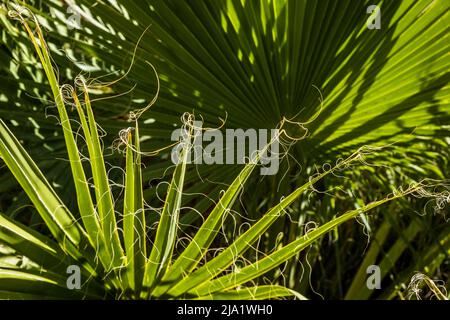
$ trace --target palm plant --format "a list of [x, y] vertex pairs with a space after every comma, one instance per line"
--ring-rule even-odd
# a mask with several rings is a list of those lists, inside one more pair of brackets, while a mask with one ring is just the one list
[[[35, 19], [38, 42], [29, 24], [19, 15], [42, 63], [52, 89], [60, 117], [77, 195], [78, 209], [83, 223], [78, 222], [62, 202], [36, 165], [4, 123], [0, 120], [0, 155], [30, 198], [52, 234], [54, 241], [4, 216], [0, 216], [0, 239], [15, 252], [10, 258], [2, 261], [0, 272], [0, 291], [3, 296], [34, 297], [81, 297], [94, 298], [111, 297], [142, 298], [175, 297], [218, 298], [271, 298], [294, 295], [294, 291], [275, 285], [236, 288], [284, 262], [335, 226], [394, 198], [402, 197], [404, 193], [372, 203], [357, 210], [348, 212], [267, 256], [248, 265], [241, 270], [222, 275], [268, 228], [298, 196], [327, 174], [338, 169], [333, 168], [313, 178], [273, 208], [221, 253], [203, 265], [197, 266], [221, 227], [221, 219], [230, 208], [243, 185], [257, 164], [259, 155], [250, 161], [226, 191], [183, 252], [174, 260], [173, 252], [176, 241], [179, 216], [187, 158], [191, 145], [192, 131], [182, 143], [181, 160], [174, 171], [151, 250], [147, 256], [147, 229], [144, 211], [139, 135], [137, 122], [134, 129], [134, 140], [130, 129], [123, 132], [122, 139], [126, 146], [126, 163], [122, 231], [121, 238], [116, 217], [116, 210], [103, 158], [97, 125], [94, 118], [86, 84], [79, 78], [84, 102], [80, 102], [75, 88], [59, 86], [51, 63], [51, 59], [38, 22]], [[64, 93], [72, 98], [79, 115], [83, 133], [89, 153], [95, 198], [94, 203], [68, 116], [65, 108]], [[86, 279], [80, 292], [71, 292], [63, 275], [65, 268], [73, 264], [81, 266]], [[22, 259], [21, 265], [13, 264], [16, 259]], [[192, 119], [185, 124], [192, 128]], [[350, 159], [339, 166], [346, 166]]]
[[[127, 124], [129, 109], [153, 98], [159, 83], [148, 71], [145, 61], [151, 61], [158, 71], [161, 88], [158, 100], [148, 119], [139, 119], [139, 131], [143, 148], [152, 149], [167, 145], [171, 130], [181, 114], [195, 108], [212, 127], [216, 118], [227, 116], [227, 126], [246, 128], [272, 128], [284, 117], [296, 122], [308, 122], [309, 137], [296, 144], [288, 154], [301, 164], [285, 164], [279, 175], [258, 184], [260, 191], [250, 196], [242, 189], [242, 197], [253, 200], [233, 204], [251, 213], [249, 219], [261, 219], [260, 213], [277, 206], [280, 198], [287, 197], [314, 173], [317, 165], [346, 157], [361, 146], [368, 144], [394, 145], [367, 156], [389, 168], [354, 167], [347, 181], [330, 174], [313, 184], [315, 190], [344, 190], [346, 194], [337, 195], [300, 193], [298, 203], [265, 234], [256, 249], [267, 253], [306, 236], [301, 226], [314, 218], [322, 223], [333, 220], [335, 212], [355, 211], [401, 184], [407, 184], [426, 176], [442, 179], [448, 176], [448, 120], [449, 66], [447, 26], [449, 21], [448, 4], [444, 1], [375, 1], [382, 8], [382, 29], [366, 30], [366, 7], [374, 1], [361, 1], [356, 5], [349, 1], [223, 1], [212, 4], [207, 2], [146, 1], [140, 6], [133, 1], [109, 2], [82, 1], [19, 2], [38, 14], [41, 22], [45, 24], [61, 78], [73, 78], [76, 72], [57, 48], [62, 48], [78, 67], [94, 76], [120, 72], [132, 64], [126, 75], [131, 84], [121, 81], [105, 87], [89, 88], [91, 96], [96, 94], [96, 119], [112, 138]], [[272, 282], [283, 283], [285, 274], [289, 274], [286, 285], [298, 291], [307, 293], [311, 276], [298, 279], [309, 272], [332, 273], [334, 286], [323, 284], [320, 279], [314, 283], [319, 290], [331, 287], [326, 296], [353, 298], [367, 298], [376, 293], [363, 288], [365, 267], [375, 262], [382, 264], [383, 276], [389, 286], [381, 295], [387, 299], [397, 296], [401, 282], [406, 283], [416, 269], [445, 276], [449, 247], [447, 226], [436, 218], [410, 219], [410, 211], [423, 207], [423, 200], [397, 201], [381, 219], [358, 214], [366, 230], [370, 230], [376, 240], [365, 255], [363, 246], [354, 246], [345, 239], [359, 239], [363, 236], [360, 227], [333, 228], [332, 243], [319, 239], [306, 255], [298, 255], [295, 260], [271, 271]], [[78, 175], [74, 174], [73, 189], [66, 182], [67, 164], [54, 159], [65, 157], [68, 130], [64, 130], [64, 140], [56, 133], [53, 120], [44, 118], [43, 106], [24, 94], [24, 87], [32, 87], [34, 94], [44, 101], [49, 99], [45, 78], [24, 38], [24, 34], [6, 19], [5, 12], [2, 16], [3, 33], [2, 60], [2, 93], [8, 101], [1, 102], [0, 115], [15, 125], [34, 128], [17, 132], [60, 195], [77, 219], [79, 208]], [[181, 208], [191, 206], [196, 209], [180, 217], [179, 226], [193, 225], [198, 229], [216, 206], [204, 198], [197, 201], [191, 194], [207, 193], [210, 198], [220, 198], [222, 185], [198, 184], [196, 169], [187, 167]], [[27, 204], [26, 197], [9, 197], [9, 189], [17, 190], [9, 173], [4, 173], [0, 190], [8, 206], [3, 209], [10, 217]], [[218, 170], [199, 168], [201, 175], [215, 181], [232, 185], [242, 168], [229, 167]], [[168, 169], [167, 161], [156, 159], [142, 170], [143, 182], [158, 178]], [[68, 4], [82, 15], [82, 29], [69, 31], [65, 25]], [[402, 257], [411, 255], [429, 257], [423, 262], [410, 258], [411, 263], [398, 269]], [[157, 200], [156, 188], [143, 188], [142, 198]], [[158, 221], [158, 216], [147, 210], [143, 213], [148, 227]], [[102, 98], [130, 91], [136, 82], [131, 100], [127, 94], [112, 100]], [[416, 244], [417, 237], [426, 232], [435, 235]], [[10, 55], [23, 62], [11, 70]], [[232, 236], [234, 231], [225, 224], [222, 231], [226, 237]], [[351, 264], [344, 265], [345, 255], [354, 250]], [[285, 129], [291, 137], [299, 134], [294, 126]], [[57, 103], [58, 113], [64, 127], [67, 117], [62, 117]], [[31, 215], [32, 223], [39, 223], [38, 215]], [[175, 177], [176, 169], [169, 167], [168, 173]], [[127, 246], [114, 236], [116, 245]], [[93, 114], [86, 126], [93, 126]], [[364, 254], [362, 262], [353, 258]], [[289, 223], [290, 219], [298, 221], [300, 225]], [[237, 225], [246, 223], [238, 217]], [[45, 156], [49, 149], [54, 157]], [[249, 177], [250, 184], [257, 178]], [[135, 47], [136, 55], [130, 53]]]

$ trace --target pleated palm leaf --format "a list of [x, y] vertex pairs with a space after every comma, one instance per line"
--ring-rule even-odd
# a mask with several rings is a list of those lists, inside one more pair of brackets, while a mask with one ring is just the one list
[[[36, 22], [36, 35], [26, 21], [22, 20], [48, 77], [60, 118], [74, 181], [80, 221], [67, 208], [34, 162], [2, 120], [0, 120], [0, 155], [25, 191], [47, 226], [53, 238], [47, 237], [5, 216], [0, 214], [0, 239], [3, 247], [10, 250], [0, 261], [0, 297], [7, 298], [137, 298], [262, 299], [291, 296], [304, 297], [285, 287], [271, 284], [267, 285], [242, 286], [285, 262], [336, 226], [380, 205], [419, 190], [420, 185], [348, 212], [309, 232], [299, 239], [239, 269], [230, 267], [257, 241], [294, 200], [325, 176], [349, 164], [360, 157], [359, 153], [311, 179], [284, 199], [215, 257], [200, 263], [222, 226], [222, 218], [231, 207], [244, 184], [258, 163], [260, 155], [256, 154], [230, 185], [181, 255], [173, 255], [177, 238], [181, 201], [188, 155], [192, 146], [192, 120], [186, 122], [186, 138], [181, 141], [180, 163], [175, 168], [158, 224], [154, 240], [147, 255], [148, 234], [143, 196], [139, 135], [137, 121], [134, 130], [134, 140], [130, 129], [122, 132], [121, 139], [125, 146], [126, 160], [123, 213], [119, 224], [116, 215], [116, 209], [103, 157], [97, 124], [94, 118], [87, 87], [81, 79], [77, 81], [83, 100], [79, 99], [77, 89], [59, 85], [41, 29]], [[89, 191], [90, 186], [66, 109], [69, 98], [77, 110], [88, 152], [93, 181], [93, 194]], [[75, 290], [69, 286], [65, 274], [74, 265], [82, 270], [83, 284]]]
[[[353, 194], [339, 201], [325, 195], [300, 196], [299, 207], [292, 210], [296, 220], [308, 222], [312, 213], [318, 212], [317, 219], [323, 223], [333, 217], [334, 212], [358, 208], [362, 203], [376, 199], [380, 192], [388, 192], [402, 181], [408, 183], [424, 176], [444, 178], [448, 175], [445, 137], [449, 136], [449, 43], [446, 29], [450, 19], [447, 1], [417, 1], [245, 1], [234, 0], [210, 2], [154, 1], [54, 1], [50, 0], [44, 6], [38, 2], [22, 3], [38, 14], [48, 33], [60, 78], [72, 78], [81, 70], [95, 77], [114, 72], [105, 82], [115, 79], [129, 70], [125, 81], [90, 91], [97, 99], [132, 91], [131, 95], [96, 101], [96, 118], [112, 139], [126, 124], [129, 111], [152, 99], [159, 83], [145, 62], [150, 60], [157, 71], [161, 86], [157, 102], [139, 123], [143, 149], [152, 150], [167, 146], [169, 137], [181, 114], [194, 110], [204, 118], [206, 126], [217, 126], [219, 118], [226, 118], [226, 126], [232, 128], [274, 128], [284, 117], [294, 122], [307, 123], [308, 137], [291, 148], [290, 156], [300, 163], [282, 164], [279, 175], [267, 180], [245, 205], [250, 213], [271, 208], [294, 190], [321, 165], [344, 157], [366, 144], [383, 146], [395, 143], [390, 150], [377, 152], [377, 160], [393, 169], [388, 172], [368, 167], [356, 168], [350, 181], [344, 182], [330, 174], [314, 188], [324, 191], [337, 186]], [[61, 135], [55, 134], [54, 120], [45, 118], [44, 108], [49, 115], [57, 113], [24, 93], [32, 91], [42, 102], [49, 99], [43, 75], [36, 66], [36, 61], [20, 30], [8, 21], [5, 9], [2, 16], [3, 38], [2, 93], [7, 101], [1, 102], [0, 115], [15, 125], [33, 128], [28, 132], [22, 130], [19, 137], [31, 147], [49, 179], [59, 186], [66, 176], [66, 163], [47, 157], [41, 150], [50, 150], [55, 157], [67, 157]], [[335, 248], [337, 260], [329, 265], [338, 284], [329, 294], [349, 298], [359, 295], [355, 290], [363, 285], [364, 265], [383, 258], [380, 252], [392, 249], [396, 259], [386, 259], [383, 277], [387, 279], [397, 260], [409, 250], [410, 244], [421, 231], [433, 228], [437, 237], [426, 242], [438, 251], [439, 260], [426, 265], [436, 271], [448, 258], [448, 232], [433, 221], [418, 225], [411, 223], [411, 231], [405, 239], [403, 226], [411, 222], [389, 218], [386, 226], [378, 220], [373, 233], [386, 240], [378, 242], [359, 268], [344, 269], [338, 257], [345, 249]], [[207, 193], [211, 197], [218, 197], [223, 186], [194, 184], [198, 180], [196, 168], [188, 168], [186, 175], [187, 193]], [[267, 250], [280, 243], [277, 239], [280, 232], [285, 235], [281, 242], [302, 237], [302, 231], [279, 222], [269, 234]], [[217, 170], [206, 167], [198, 169], [211, 180], [230, 184], [241, 168], [229, 166]], [[381, 7], [381, 29], [367, 29], [367, 7], [373, 3]], [[169, 165], [156, 159], [155, 163], [143, 170], [143, 181], [159, 178]], [[294, 262], [291, 268], [290, 287], [298, 289], [309, 287], [308, 281], [296, 281], [302, 272]], [[181, 205], [191, 205], [201, 212], [211, 212], [211, 203], [203, 200], [192, 204], [194, 198], [186, 196]], [[68, 29], [66, 21], [74, 13], [81, 14], [80, 29]], [[60, 188], [71, 209], [77, 208], [71, 187]], [[391, 209], [401, 215], [410, 211], [414, 203], [403, 202]], [[199, 215], [194, 212], [181, 216], [183, 226], [193, 224]], [[0, 192], [11, 190], [15, 185], [5, 172]], [[400, 278], [411, 277], [411, 270], [423, 270], [424, 266], [413, 262]], [[359, 238], [361, 231], [348, 228], [334, 233]], [[318, 263], [322, 244], [316, 247], [317, 254], [310, 254], [311, 265]], [[155, 188], [144, 188], [144, 199], [155, 198]], [[11, 213], [27, 202], [16, 199], [16, 205], [8, 208]], [[343, 274], [356, 271], [357, 277], [342, 281]], [[288, 131], [291, 136], [302, 135], [294, 124]], [[428, 249], [425, 245], [414, 254], [419, 256]], [[11, 67], [11, 57], [22, 62]], [[385, 296], [395, 294], [396, 290], [386, 290]], [[335, 242], [345, 247], [346, 243], [340, 238]], [[387, 235], [396, 237], [394, 246]], [[366, 298], [374, 292], [364, 292]], [[276, 271], [272, 277], [281, 277]]]

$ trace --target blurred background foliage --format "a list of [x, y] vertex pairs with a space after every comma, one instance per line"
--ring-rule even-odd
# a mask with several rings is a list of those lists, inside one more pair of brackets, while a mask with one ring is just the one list
[[[449, 177], [450, 111], [449, 2], [444, 0], [399, 1], [263, 0], [178, 1], [92, 0], [15, 1], [27, 7], [38, 16], [58, 70], [60, 84], [73, 82], [74, 77], [81, 73], [87, 78], [107, 83], [126, 75], [120, 82], [91, 89], [95, 115], [104, 132], [104, 151], [111, 167], [110, 179], [122, 184], [124, 157], [111, 148], [120, 130], [129, 126], [128, 112], [144, 107], [157, 93], [157, 78], [148, 62], [155, 67], [161, 85], [157, 101], [140, 119], [142, 150], [153, 151], [169, 145], [172, 131], [180, 125], [180, 116], [185, 112], [192, 112], [204, 121], [204, 127], [218, 127], [225, 120], [224, 128], [275, 128], [284, 117], [295, 122], [306, 122], [307, 137], [288, 148], [276, 176], [253, 176], [224, 225], [224, 238], [214, 244], [220, 249], [226, 239], [244, 231], [246, 223], [253, 220], [306, 180], [320, 168], [332, 165], [364, 145], [375, 147], [364, 161], [337, 175], [328, 176], [311, 192], [290, 207], [288, 216], [270, 229], [255, 249], [266, 253], [302, 235], [311, 227], [329, 220], [337, 213], [357, 208], [370, 201], [382, 198], [399, 187], [424, 178], [445, 179]], [[412, 276], [420, 271], [449, 285], [450, 229], [444, 215], [449, 211], [444, 196], [438, 207], [421, 198], [404, 199], [357, 219], [359, 223], [345, 224], [290, 262], [259, 281], [284, 284], [311, 298], [402, 298]], [[3, 0], [0, 15], [0, 115], [9, 125], [72, 211], [76, 206], [63, 137], [42, 68], [23, 30], [6, 15], [14, 2]], [[208, 212], [221, 191], [236, 175], [241, 167], [229, 165], [190, 165], [187, 175], [180, 232], [192, 233], [201, 220], [198, 212]], [[10, 173], [3, 166], [0, 170], [0, 210], [38, 229], [44, 226]], [[173, 169], [169, 148], [152, 157], [144, 157], [145, 200], [149, 206], [159, 207]], [[382, 289], [373, 291], [366, 288], [366, 267], [372, 264], [380, 265], [382, 272]], [[377, 4], [381, 9], [381, 28], [370, 30], [366, 28], [367, 6]], [[286, 128], [292, 136], [301, 136], [306, 133], [294, 124]], [[197, 194], [205, 194], [201, 201], [193, 200]], [[248, 260], [255, 260], [254, 251], [248, 253]], [[78, 15], [80, 29], [73, 26]], [[149, 221], [156, 221], [158, 217], [148, 216]]]

